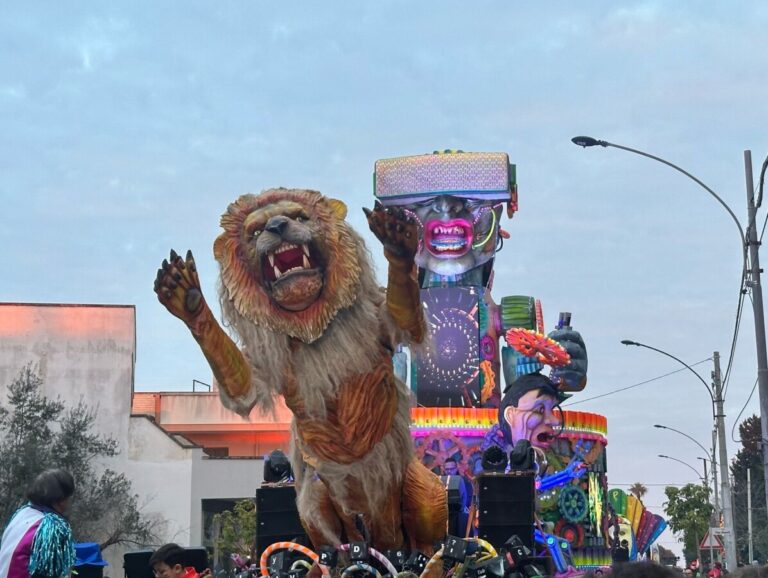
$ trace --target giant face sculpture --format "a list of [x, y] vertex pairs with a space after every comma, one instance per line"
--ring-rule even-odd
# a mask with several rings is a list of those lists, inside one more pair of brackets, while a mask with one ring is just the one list
[[523, 439], [528, 440], [533, 447], [544, 448], [548, 447], [558, 434], [563, 420], [558, 406], [561, 400], [558, 390], [548, 378], [538, 373], [521, 376], [506, 391], [499, 408], [499, 423], [508, 441], [512, 445]]
[[415, 259], [419, 269], [438, 277], [454, 277], [462, 275], [491, 261], [495, 253], [499, 232], [499, 222], [505, 205], [510, 218], [517, 208], [515, 170], [506, 153], [446, 152], [380, 160], [376, 162], [374, 180], [376, 197], [385, 205], [404, 209], [417, 218], [422, 228], [421, 235], [422, 244]]
[[556, 409], [557, 399], [538, 390], [528, 392], [520, 398], [517, 407], [511, 405], [506, 408], [504, 414], [504, 419], [509, 426], [513, 443], [521, 439], [527, 439], [535, 447], [547, 448], [555, 437], [556, 431], [560, 424], [559, 410]]
[[502, 210], [502, 204], [495, 201], [473, 199], [450, 195], [442, 195], [407, 206], [408, 210], [416, 215], [422, 226], [422, 243], [415, 260], [419, 267], [439, 276], [453, 276], [462, 274], [483, 265], [492, 259], [495, 253], [500, 218]]

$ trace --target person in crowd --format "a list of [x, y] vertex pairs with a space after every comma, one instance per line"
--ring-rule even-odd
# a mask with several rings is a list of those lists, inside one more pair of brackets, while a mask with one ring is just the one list
[[715, 562], [713, 566], [709, 571], [707, 575], [710, 578], [721, 578], [723, 575], [723, 570], [721, 562]]
[[186, 556], [186, 550], [182, 547], [174, 543], [168, 543], [159, 547], [151, 556], [149, 560], [149, 566], [152, 568], [155, 578], [210, 578], [211, 574], [210, 569], [205, 569], [202, 573], [198, 573], [194, 567], [189, 566], [185, 566]]
[[625, 563], [629, 561], [629, 545], [627, 540], [623, 538], [618, 545], [613, 548], [612, 555], [613, 565], [616, 566]]
[[69, 575], [76, 558], [71, 528], [66, 516], [70, 508], [75, 490], [75, 483], [72, 475], [63, 469], [50, 469], [39, 474], [28, 488], [26, 493], [27, 503], [17, 510], [4, 530], [0, 544], [0, 578], [58, 578]]

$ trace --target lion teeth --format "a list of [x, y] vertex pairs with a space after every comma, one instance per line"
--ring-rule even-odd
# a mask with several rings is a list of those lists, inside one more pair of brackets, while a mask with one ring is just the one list
[[306, 255], [304, 255], [303, 258], [303, 267], [306, 269], [310, 269], [310, 264]]
[[273, 253], [269, 253], [268, 256], [270, 266], [273, 266], [274, 268], [274, 255]]
[[274, 265], [273, 269], [275, 276], [276, 280], [280, 278], [282, 274], [278, 267]]
[[[305, 257], [309, 257], [309, 248], [307, 244], [303, 244], [302, 246]], [[306, 262], [306, 259], [305, 260]]]

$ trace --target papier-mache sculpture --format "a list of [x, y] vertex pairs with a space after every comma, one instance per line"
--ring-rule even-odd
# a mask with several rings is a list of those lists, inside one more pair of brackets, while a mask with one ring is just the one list
[[217, 322], [203, 297], [191, 251], [183, 259], [174, 252], [158, 271], [154, 289], [161, 303], [188, 326], [214, 372], [224, 405], [246, 416], [254, 406], [269, 410], [281, 394], [294, 415], [292, 427], [299, 514], [315, 547], [363, 539], [357, 521], [361, 515], [373, 547], [380, 550], [407, 547], [429, 553], [445, 533], [447, 516], [446, 494], [440, 480], [415, 459], [409, 428], [409, 390], [393, 375], [392, 356], [398, 343], [419, 344], [426, 335], [414, 263], [419, 240], [415, 224], [406, 212], [378, 207], [366, 213], [372, 232], [381, 240], [389, 266], [387, 292], [378, 287], [363, 239], [345, 222], [346, 205], [309, 190], [270, 189], [258, 195], [244, 195], [231, 204], [220, 220], [224, 231], [214, 242], [214, 255], [220, 266], [220, 297], [223, 315], [242, 347], [238, 347]]

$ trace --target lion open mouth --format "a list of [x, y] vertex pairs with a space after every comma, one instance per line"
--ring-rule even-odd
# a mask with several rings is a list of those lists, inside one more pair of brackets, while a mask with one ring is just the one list
[[311, 255], [309, 247], [307, 244], [298, 245], [291, 243], [284, 242], [273, 251], [269, 252], [262, 257], [262, 270], [265, 279], [271, 283], [287, 279], [287, 276], [302, 272], [315, 270], [317, 266]]
[[469, 222], [464, 219], [454, 219], [449, 221], [434, 220], [427, 223], [425, 227], [425, 236], [426, 246], [430, 253], [438, 257], [454, 257], [466, 254], [470, 249], [473, 236], [473, 229]]
[[288, 242], [284, 242], [275, 249], [266, 253], [262, 258], [262, 271], [266, 286], [272, 298], [280, 307], [289, 311], [303, 311], [319, 298], [323, 289], [323, 273], [307, 244], [298, 245]]

